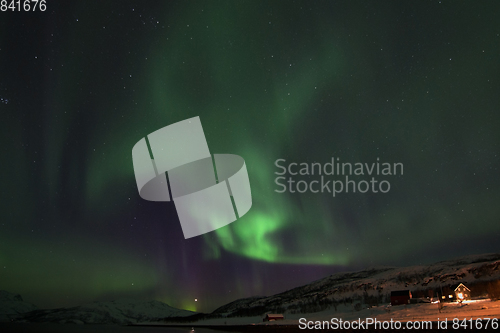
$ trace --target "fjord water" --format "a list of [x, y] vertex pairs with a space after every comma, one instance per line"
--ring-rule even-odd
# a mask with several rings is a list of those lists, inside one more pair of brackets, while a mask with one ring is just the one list
[[191, 327], [182, 328], [174, 327], [163, 327], [159, 326], [155, 327], [135, 326], [103, 325], [85, 325], [63, 324], [49, 324], [43, 323], [39, 324], [27, 323], [0, 323], [0, 332], [27, 333], [98, 333], [196, 333], [223, 332], [217, 330], [197, 328], [193, 331]]

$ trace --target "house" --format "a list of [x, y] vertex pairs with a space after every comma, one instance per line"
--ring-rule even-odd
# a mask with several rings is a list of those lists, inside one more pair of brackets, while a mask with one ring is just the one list
[[471, 298], [471, 292], [469, 288], [467, 287], [462, 283], [460, 283], [454, 290], [455, 295], [455, 299], [459, 302], [461, 302], [465, 300], [470, 300]]
[[266, 314], [265, 319], [264, 317], [263, 322], [269, 321], [284, 320], [284, 315], [282, 314]]
[[408, 290], [400, 290], [398, 291], [392, 291], [391, 294], [391, 304], [392, 306], [409, 304], [412, 297], [411, 292]]

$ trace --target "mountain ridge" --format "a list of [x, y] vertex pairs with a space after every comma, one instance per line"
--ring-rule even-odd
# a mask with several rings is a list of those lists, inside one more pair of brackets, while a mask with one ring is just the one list
[[[210, 315], [233, 316], [244, 316], [261, 315], [267, 312], [279, 313], [296, 311], [301, 313], [321, 311], [330, 306], [335, 307], [341, 303], [358, 303], [370, 305], [389, 302], [390, 292], [394, 290], [409, 289], [418, 297], [422, 298], [432, 293], [436, 297], [438, 292], [460, 282], [468, 284], [482, 284], [492, 281], [500, 280], [500, 254], [494, 253], [464, 256], [427, 265], [417, 265], [405, 267], [388, 267], [370, 268], [359, 271], [337, 273], [301, 286], [273, 295], [266, 297], [240, 299], [222, 306], [213, 311]], [[485, 288], [477, 288], [477, 293], [485, 292]]]
[[411, 291], [415, 298], [423, 299], [452, 294], [451, 287], [459, 283], [463, 283], [469, 286], [475, 296], [500, 295], [500, 254], [489, 253], [481, 255], [471, 255], [438, 262], [428, 265], [417, 265], [405, 267], [396, 267], [380, 266], [357, 271], [336, 273], [300, 286], [269, 296], [256, 296], [234, 300], [217, 308], [213, 312], [206, 314], [177, 309], [159, 301], [137, 301], [126, 299], [104, 302], [95, 302], [73, 307], [45, 310], [37, 308], [33, 305], [23, 301], [20, 295], [0, 291], [0, 321], [42, 322], [86, 324], [132, 324], [155, 321], [174, 322], [185, 322], [216, 318], [261, 316], [266, 313], [311, 313], [333, 308], [336, 312], [339, 305], [356, 310], [363, 306], [371, 306], [389, 303], [391, 291], [404, 289]]
[[141, 322], [153, 321], [161, 317], [182, 317], [195, 315], [196, 313], [191, 311], [174, 308], [165, 303], [156, 300], [148, 301], [139, 301], [131, 299], [121, 299], [113, 301], [100, 302], [98, 301], [85, 304], [79, 306], [58, 308], [54, 309], [41, 309], [24, 307], [25, 311], [15, 311], [11, 309], [19, 308], [18, 300], [12, 298], [14, 294], [2, 291], [3, 295], [9, 295], [0, 299], [0, 309], [4, 309], [0, 313], [0, 321], [35, 322], [67, 323], [82, 324], [133, 324]]

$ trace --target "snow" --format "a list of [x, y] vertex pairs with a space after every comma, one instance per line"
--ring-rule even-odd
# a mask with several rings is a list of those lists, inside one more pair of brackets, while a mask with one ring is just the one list
[[33, 311], [37, 309], [37, 307], [30, 303], [24, 302], [22, 298], [19, 294], [15, 294], [4, 291], [0, 291], [0, 322], [10, 321], [15, 318], [19, 317], [19, 315]]
[[[421, 265], [403, 268], [381, 267], [356, 272], [338, 273], [303, 286], [267, 297], [255, 297], [234, 301], [219, 308], [212, 313], [221, 317], [192, 322], [193, 325], [273, 325], [298, 325], [300, 317], [309, 320], [329, 320], [337, 318], [349, 321], [366, 318], [376, 318], [380, 320], [397, 320], [401, 321], [422, 320], [434, 321], [457, 318], [500, 318], [500, 303], [487, 300], [467, 301], [462, 304], [454, 303], [444, 303], [444, 308], [439, 312], [437, 303], [421, 303], [402, 306], [390, 306], [387, 301], [392, 290], [423, 290], [431, 289], [439, 292], [442, 288], [460, 283], [468, 284], [500, 280], [500, 254], [488, 254], [484, 255], [469, 256], [425, 266]], [[263, 323], [264, 314], [251, 317], [240, 316], [259, 309], [265, 313], [283, 313], [286, 319], [270, 323]], [[379, 306], [369, 307], [365, 302], [366, 296], [377, 296]], [[328, 301], [321, 312], [303, 310], [315, 305], [323, 301]], [[380, 299], [385, 299], [385, 305]], [[284, 309], [277, 312], [277, 308]]]
[[30, 322], [51, 322], [58, 323], [89, 324], [133, 324], [139, 322], [156, 320], [157, 318], [174, 317], [182, 317], [192, 315], [196, 313], [190, 311], [173, 308], [164, 303], [157, 301], [153, 301], [117, 300], [119, 301], [101, 302], [95, 302], [71, 308], [64, 308], [52, 310], [41, 310], [31, 313], [23, 318], [23, 321]]
[[307, 308], [324, 303], [323, 308], [340, 308], [346, 305], [351, 306], [357, 303], [364, 306], [364, 300], [367, 296], [377, 298], [379, 304], [388, 299], [391, 291], [400, 290], [423, 291], [429, 289], [436, 290], [462, 282], [466, 285], [481, 282], [500, 280], [500, 254], [487, 254], [483, 255], [469, 256], [425, 266], [415, 266], [402, 268], [380, 267], [356, 272], [338, 273], [306, 285], [289, 290], [279, 294], [267, 297], [255, 297], [236, 301], [223, 306], [213, 312], [222, 316], [239, 315], [245, 315], [253, 309], [264, 308], [266, 313], [275, 312], [277, 307], [282, 308], [284, 312], [291, 314], [295, 312], [315, 312]]
[[[462, 304], [454, 303], [446, 303], [440, 314], [437, 304], [429, 303], [405, 305], [406, 306], [382, 306], [363, 309], [359, 311], [355, 311], [350, 307], [345, 307], [337, 311], [331, 309], [320, 312], [307, 314], [291, 314], [285, 315], [285, 320], [281, 320], [272, 322], [263, 322], [263, 316], [224, 318], [202, 320], [189, 324], [179, 324], [188, 326], [211, 325], [217, 326], [226, 325], [299, 325], [299, 319], [304, 318], [308, 321], [331, 321], [332, 318], [342, 319], [344, 321], [349, 321], [366, 320], [366, 318], [375, 318], [379, 321], [398, 321], [402, 322], [413, 321], [431, 321], [435, 322], [444, 320], [451, 321], [455, 318], [462, 320], [465, 318], [474, 320], [478, 318], [500, 318], [500, 301], [481, 300], [477, 301], [467, 301]], [[165, 323], [157, 322], [152, 324], [165, 325]]]
[[[418, 320], [429, 320], [433, 321], [457, 318], [500, 318], [500, 303], [487, 300], [467, 301], [462, 304], [454, 303], [443, 303], [444, 307], [439, 313], [437, 304], [429, 303], [411, 304], [403, 306], [388, 306], [388, 297], [393, 290], [424, 291], [428, 289], [437, 290], [454, 284], [463, 283], [471, 286], [475, 283], [500, 280], [500, 254], [488, 254], [486, 255], [470, 256], [426, 266], [416, 266], [403, 268], [379, 267], [356, 272], [338, 273], [279, 294], [266, 297], [254, 297], [237, 300], [222, 306], [209, 315], [200, 314], [191, 321], [179, 320], [178, 324], [185, 325], [298, 325], [301, 318], [309, 320], [329, 320], [336, 318], [349, 321], [366, 318], [403, 321]], [[76, 307], [50, 310], [38, 310], [32, 305], [23, 301], [20, 296], [0, 291], [0, 321], [14, 319], [18, 321], [87, 324], [126, 324], [171, 325], [175, 323], [165, 320], [169, 318], [192, 316], [194, 312], [176, 309], [158, 301], [149, 302], [129, 300], [123, 300], [108, 302], [96, 302]], [[286, 319], [270, 323], [263, 323], [264, 313], [283, 313]]]

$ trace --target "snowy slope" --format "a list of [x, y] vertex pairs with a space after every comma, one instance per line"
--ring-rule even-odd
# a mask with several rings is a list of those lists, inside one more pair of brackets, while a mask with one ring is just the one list
[[38, 308], [32, 304], [23, 301], [22, 297], [18, 294], [13, 294], [6, 291], [0, 291], [0, 322], [6, 321], [10, 321], [15, 318], [19, 317], [19, 315], [25, 313], [36, 310]]
[[484, 255], [469, 256], [425, 266], [415, 266], [403, 268], [386, 267], [370, 269], [357, 272], [339, 273], [311, 283], [273, 296], [243, 299], [225, 305], [214, 311], [211, 315], [230, 316], [255, 316], [267, 313], [311, 313], [331, 308], [344, 307], [348, 305], [352, 309], [353, 304], [360, 303], [360, 307], [370, 303], [374, 305], [389, 302], [390, 291], [407, 289], [415, 293], [429, 293], [436, 290], [435, 295], [444, 288], [460, 283], [468, 285], [482, 282], [500, 280], [500, 254], [486, 254]]
[[78, 324], [131, 324], [139, 322], [153, 321], [158, 318], [171, 317], [182, 317], [192, 315], [196, 313], [190, 311], [177, 309], [158, 301], [149, 301], [149, 302], [129, 300], [118, 300], [120, 301], [102, 302], [95, 302], [80, 306], [69, 308], [63, 308], [51, 310], [39, 310], [31, 313], [23, 318], [22, 321], [33, 322], [75, 323]]

